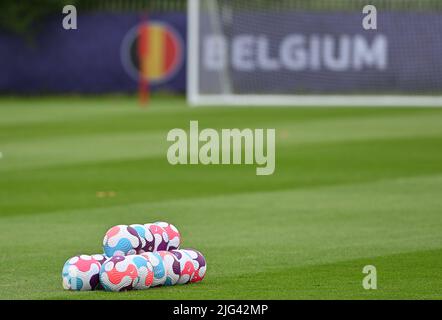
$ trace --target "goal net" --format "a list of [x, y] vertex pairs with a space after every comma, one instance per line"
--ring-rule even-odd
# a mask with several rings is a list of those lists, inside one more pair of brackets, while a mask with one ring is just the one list
[[[356, 0], [188, 0], [188, 100], [191, 105], [241, 105], [372, 106], [386, 105], [395, 106], [442, 106], [442, 0], [374, 0], [369, 2]], [[363, 9], [370, 2], [371, 7]]]

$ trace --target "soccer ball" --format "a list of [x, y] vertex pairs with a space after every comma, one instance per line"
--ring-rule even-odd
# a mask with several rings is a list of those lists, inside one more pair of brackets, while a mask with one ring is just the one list
[[145, 227], [144, 225], [140, 224], [132, 224], [134, 225], [130, 225], [130, 227], [134, 228], [136, 231], [141, 241], [141, 247], [138, 251], [137, 253], [140, 254], [146, 252], [151, 252], [154, 250], [155, 240], [154, 242], [154, 237], [150, 231], [150, 230]]
[[152, 285], [154, 274], [152, 265], [147, 258], [141, 255], [132, 255], [125, 257], [128, 259], [136, 266], [138, 274], [137, 280], [134, 284], [133, 288], [138, 290], [143, 289], [147, 289]]
[[181, 243], [181, 236], [177, 228], [173, 225], [166, 222], [156, 222], [155, 225], [157, 225], [163, 228], [166, 232], [168, 236], [169, 241], [167, 250], [169, 251], [178, 249]]
[[136, 254], [141, 247], [141, 240], [136, 230], [129, 226], [123, 225], [115, 226], [108, 230], [103, 240], [103, 248], [105, 255], [109, 257], [116, 256], [120, 256]]
[[141, 254], [144, 257], [148, 259], [148, 260], [151, 264], [153, 268], [153, 281], [151, 286], [153, 287], [155, 286], [164, 285], [164, 284], [166, 280], [166, 273], [164, 264], [161, 255], [157, 252], [148, 252]]
[[121, 291], [132, 290], [138, 284], [139, 280], [139, 276], [137, 266], [133, 261], [130, 255], [129, 257], [125, 256], [114, 256], [108, 260], [101, 266], [99, 278], [101, 284], [106, 291]]
[[193, 277], [194, 277], [195, 271], [196, 271], [194, 262], [192, 258], [189, 254], [182, 250], [172, 250], [171, 252], [176, 256], [180, 264], [180, 275], [179, 279], [177, 283], [180, 284], [184, 284], [190, 282]]
[[100, 260], [97, 260], [103, 257], [101, 255], [78, 255], [67, 260], [63, 267], [62, 274], [62, 280], [63, 288], [67, 290], [82, 291], [90, 290], [94, 290], [98, 287], [99, 283], [99, 274], [101, 266]]
[[167, 286], [174, 285], [178, 282], [180, 275], [180, 264], [178, 260], [174, 254], [168, 251], [158, 251], [158, 253], [162, 258], [166, 273], [166, 279], [164, 283]]
[[190, 281], [191, 282], [197, 282], [202, 281], [206, 273], [207, 266], [206, 261], [204, 257], [199, 251], [192, 249], [182, 249], [184, 250], [180, 250], [180, 252], [184, 252], [190, 256], [193, 262], [195, 268], [195, 272], [193, 276]]
[[100, 263], [100, 267], [106, 260], [110, 259], [104, 254], [95, 254], [90, 256], [92, 257], [92, 258], [96, 260]]
[[158, 251], [167, 250], [168, 246], [169, 239], [166, 231], [161, 227], [157, 225], [150, 223], [149, 224], [145, 224], [146, 229], [150, 231], [154, 237], [154, 247], [153, 251]]

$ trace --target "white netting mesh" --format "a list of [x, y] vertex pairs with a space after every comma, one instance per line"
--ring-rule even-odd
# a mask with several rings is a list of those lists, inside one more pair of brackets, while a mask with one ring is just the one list
[[189, 70], [195, 74], [195, 91], [201, 95], [363, 95], [433, 95], [442, 93], [442, 3], [435, 1], [386, 0], [369, 2], [377, 8], [377, 30], [364, 30], [362, 22], [364, 17], [362, 10], [367, 1], [343, 0], [286, 0], [274, 1], [252, 0], [193, 0], [198, 13], [188, 16], [192, 19], [198, 19], [197, 36], [189, 37], [197, 42], [189, 42], [189, 46], [197, 45], [196, 68], [190, 59]]

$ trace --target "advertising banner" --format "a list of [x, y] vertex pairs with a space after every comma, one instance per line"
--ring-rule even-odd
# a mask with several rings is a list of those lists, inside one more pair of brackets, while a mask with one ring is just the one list
[[[138, 80], [141, 75], [149, 79], [152, 89], [179, 92], [185, 92], [186, 17], [184, 13], [171, 13], [148, 16], [149, 26], [142, 32], [138, 32], [143, 25], [143, 20], [140, 14], [122, 14], [100, 13], [98, 14], [78, 14], [78, 30], [64, 30], [62, 26], [62, 15], [55, 17], [36, 27], [35, 36], [27, 39], [0, 30], [0, 92], [5, 93], [90, 93], [135, 92], [138, 87]], [[147, 63], [141, 63], [137, 53], [137, 48], [141, 34], [148, 46], [148, 53], [141, 59], [148, 59]]]
[[275, 93], [280, 94], [307, 93], [413, 93], [442, 91], [442, 18], [441, 14], [394, 12], [378, 13], [378, 30], [365, 30], [362, 25], [363, 14], [354, 13], [335, 13], [279, 12], [234, 12], [224, 23], [222, 30], [212, 27], [213, 16], [207, 15], [201, 18], [200, 36], [201, 40], [200, 51], [199, 84], [201, 93], [219, 93], [223, 88], [222, 82], [229, 78], [228, 91], [235, 93]]

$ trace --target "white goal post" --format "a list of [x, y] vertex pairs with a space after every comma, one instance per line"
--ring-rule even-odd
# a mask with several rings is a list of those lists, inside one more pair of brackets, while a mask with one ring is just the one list
[[[263, 8], [261, 0], [188, 0], [187, 79], [187, 101], [192, 106], [397, 106], [442, 106], [442, 39], [421, 32], [442, 26], [437, 20], [431, 20], [426, 12], [411, 11], [415, 19], [407, 25], [406, 20], [410, 16], [378, 11], [379, 30], [363, 30], [362, 25], [362, 5], [360, 11], [352, 10], [309, 11], [296, 9], [297, 0], [278, 1], [286, 6]], [[442, 11], [437, 18], [442, 21]], [[311, 3], [327, 2], [311, 0]], [[441, 30], [434, 30], [439, 35]]]

